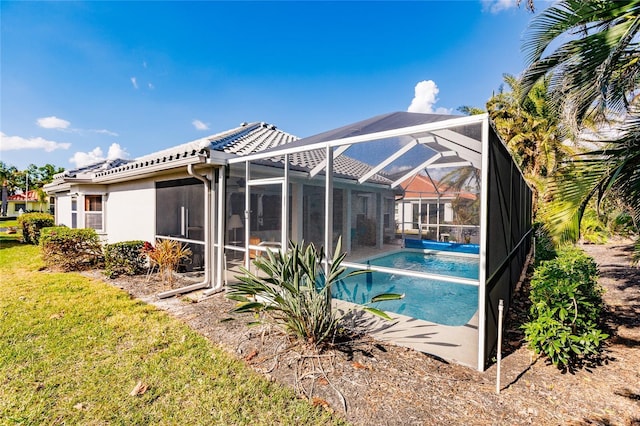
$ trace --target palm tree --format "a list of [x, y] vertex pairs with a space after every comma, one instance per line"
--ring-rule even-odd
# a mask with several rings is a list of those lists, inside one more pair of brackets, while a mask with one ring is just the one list
[[[631, 207], [636, 225], [640, 219], [640, 131], [640, 109], [638, 93], [640, 86], [640, 0], [609, 1], [605, 0], [563, 0], [548, 8], [532, 21], [523, 47], [528, 54], [529, 67], [523, 72], [521, 100], [526, 97], [541, 78], [549, 79], [548, 91], [558, 111], [562, 112], [576, 133], [583, 129], [588, 120], [603, 126], [614, 118], [623, 123], [614, 130], [620, 135], [601, 148], [578, 156], [563, 166], [553, 186], [553, 192], [558, 198], [548, 213], [551, 219], [549, 226], [559, 232], [564, 239], [574, 240], [580, 237], [579, 228], [581, 219], [587, 205], [593, 198], [599, 203], [607, 194], [622, 194]], [[552, 46], [559, 42], [557, 49]]]
[[[634, 101], [640, 81], [640, 53], [638, 36], [640, 28], [640, 0], [611, 1], [607, 0], [563, 0], [548, 8], [532, 20], [523, 45], [529, 65], [522, 77], [522, 96], [526, 96], [538, 81], [545, 76], [549, 78], [549, 90], [558, 109], [566, 114], [570, 124], [577, 128], [587, 116], [601, 119], [612, 112], [620, 114], [625, 112]], [[550, 46], [563, 39], [569, 39], [548, 54]]]
[[519, 80], [514, 76], [505, 73], [503, 78], [510, 91], [501, 90], [488, 101], [487, 108], [497, 131], [500, 135], [523, 172], [526, 179], [534, 188], [534, 211], [537, 207], [538, 200], [547, 198], [546, 187], [547, 178], [554, 174], [559, 164], [566, 158], [573, 153], [571, 146], [563, 142], [566, 133], [560, 122], [559, 116], [551, 106], [547, 95], [548, 79], [541, 79], [520, 102], [523, 90]]
[[[547, 224], [551, 231], [562, 240], [574, 241], [580, 238], [580, 223], [586, 208], [593, 199], [598, 204], [608, 195], [621, 195], [632, 211], [632, 215], [636, 228], [640, 222], [640, 111], [631, 110], [629, 118], [617, 130], [620, 134], [614, 139], [601, 142], [602, 147], [576, 156], [562, 167], [558, 176], [552, 183], [550, 190], [557, 195], [557, 199], [547, 207], [549, 208], [545, 215], [548, 219]], [[640, 243], [636, 246], [640, 248]]]

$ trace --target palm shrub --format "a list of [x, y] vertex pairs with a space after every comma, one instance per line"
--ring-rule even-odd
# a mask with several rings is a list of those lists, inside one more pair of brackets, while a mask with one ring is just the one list
[[[339, 240], [332, 258], [328, 266], [328, 273], [325, 274], [322, 262], [325, 258], [324, 248], [316, 249], [313, 243], [304, 248], [304, 243], [298, 244], [290, 241], [289, 251], [267, 251], [266, 255], [255, 260], [256, 274], [242, 268], [243, 275], [237, 276], [239, 282], [229, 283], [227, 297], [238, 302], [233, 312], [254, 312], [262, 315], [263, 319], [282, 327], [287, 332], [316, 347], [321, 347], [334, 341], [342, 329], [341, 322], [347, 313], [338, 314], [331, 306], [331, 286], [341, 278], [346, 269], [341, 264], [347, 254], [341, 252], [341, 240]], [[404, 295], [392, 294], [383, 294], [373, 298], [370, 303], [401, 298]], [[385, 312], [369, 306], [363, 306], [362, 309], [386, 319], [391, 319]], [[350, 276], [360, 272], [352, 272], [344, 277]]]
[[532, 303], [530, 313], [530, 321], [523, 325], [525, 336], [530, 348], [536, 353], [541, 353], [547, 356], [552, 364], [562, 368], [572, 367], [599, 353], [601, 344], [608, 336], [599, 327], [603, 304], [601, 296], [603, 291], [597, 282], [597, 268], [594, 260], [575, 247], [565, 247], [558, 251], [558, 258], [544, 262], [535, 269], [531, 283], [530, 299]]
[[172, 287], [174, 280], [174, 273], [182, 262], [190, 259], [192, 252], [185, 243], [184, 245], [177, 241], [164, 239], [157, 239], [155, 247], [148, 243], [143, 243], [143, 249], [149, 260], [152, 270], [158, 268], [164, 283]]

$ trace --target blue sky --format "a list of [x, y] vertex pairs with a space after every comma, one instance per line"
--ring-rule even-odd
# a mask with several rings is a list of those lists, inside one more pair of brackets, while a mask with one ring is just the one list
[[50, 163], [66, 168], [109, 157], [135, 157], [235, 127], [243, 121], [265, 121], [302, 138], [382, 113], [407, 110], [455, 113], [460, 105], [482, 106], [500, 86], [503, 73], [519, 74], [523, 69], [522, 36], [533, 15], [510, 0], [391, 2], [14, 2], [1, 1], [0, 159], [23, 170], [29, 163]]

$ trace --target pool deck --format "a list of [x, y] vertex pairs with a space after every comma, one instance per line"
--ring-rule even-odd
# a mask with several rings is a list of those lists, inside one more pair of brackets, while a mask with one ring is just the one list
[[375, 339], [429, 354], [450, 362], [461, 364], [476, 369], [478, 361], [478, 313], [476, 312], [469, 322], [462, 326], [446, 326], [390, 312], [386, 312], [393, 319], [390, 321], [356, 309], [352, 303], [334, 299], [335, 306], [341, 311], [346, 312], [353, 310], [347, 317], [351, 321], [354, 328], [371, 336]]

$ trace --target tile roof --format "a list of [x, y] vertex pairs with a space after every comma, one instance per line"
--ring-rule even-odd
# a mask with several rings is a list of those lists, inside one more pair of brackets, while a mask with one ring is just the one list
[[[371, 170], [372, 166], [353, 158], [343, 155], [334, 158], [334, 162], [333, 167], [335, 176], [350, 179], [356, 180]], [[321, 149], [305, 151], [289, 154], [290, 168], [293, 170], [306, 171], [310, 171], [325, 160], [325, 151]], [[369, 179], [370, 182], [380, 184], [391, 184], [392, 180], [385, 176], [383, 173], [379, 172]], [[283, 157], [278, 157], [268, 161], [272, 163], [275, 162], [280, 164], [284, 161]]]
[[[235, 128], [142, 156], [132, 160], [107, 160], [77, 169], [64, 172], [55, 176], [53, 184], [59, 184], [69, 180], [76, 180], [114, 177], [125, 172], [133, 171], [143, 173], [148, 169], [161, 167], [168, 169], [183, 164], [178, 160], [189, 161], [201, 155], [208, 155], [212, 158], [219, 157], [224, 159], [230, 156], [241, 156], [276, 148], [297, 141], [298, 137], [280, 130], [274, 125], [263, 122], [243, 123]], [[372, 168], [369, 165], [343, 155], [336, 158], [334, 162], [334, 169], [337, 176], [355, 179]], [[291, 154], [292, 169], [306, 171], [310, 170], [324, 160], [324, 153], [321, 149]], [[390, 180], [380, 174], [371, 178], [372, 182], [389, 184]], [[282, 158], [264, 162], [265, 163], [282, 163]]]
[[458, 191], [446, 185], [441, 186], [440, 182], [419, 174], [416, 174], [402, 182], [400, 186], [405, 190], [406, 198], [416, 198], [421, 197], [426, 198], [433, 197], [437, 197], [439, 192], [441, 197], [450, 198], [454, 198], [458, 197], [473, 200], [477, 198], [476, 194], [468, 191]]
[[[7, 199], [9, 201], [25, 201], [25, 195], [26, 194], [22, 193], [20, 194], [16, 194], [8, 196]], [[38, 194], [36, 194], [36, 191], [30, 190], [27, 193], [27, 201], [38, 201]]]
[[80, 168], [66, 171], [54, 176], [53, 185], [62, 183], [69, 180], [75, 180], [90, 179], [117, 175], [123, 172], [134, 170], [143, 173], [151, 168], [164, 167], [168, 169], [172, 167], [172, 163], [182, 162], [191, 160], [210, 151], [210, 155], [215, 156], [217, 152], [223, 155], [242, 155], [276, 147], [297, 140], [298, 137], [277, 129], [274, 125], [262, 122], [254, 122], [252, 123], [243, 123], [232, 129], [159, 151], [130, 160], [117, 159], [113, 160], [106, 160]]

